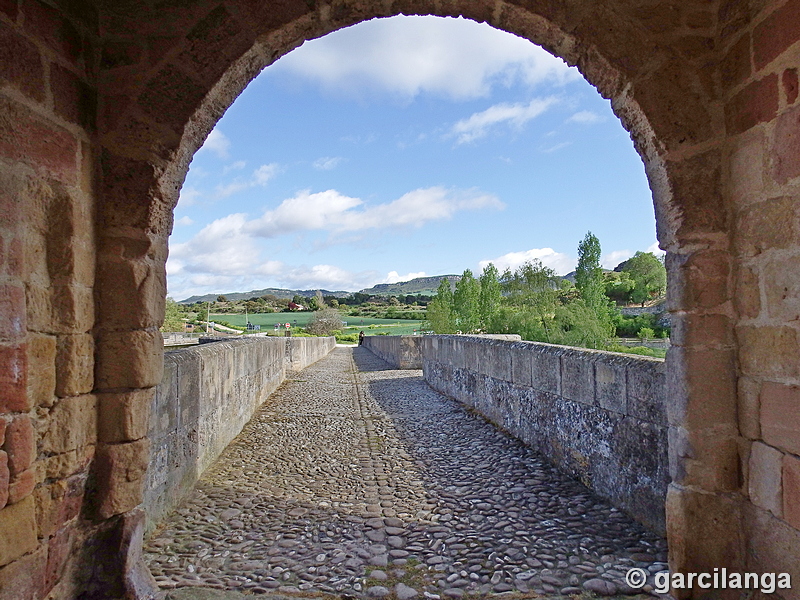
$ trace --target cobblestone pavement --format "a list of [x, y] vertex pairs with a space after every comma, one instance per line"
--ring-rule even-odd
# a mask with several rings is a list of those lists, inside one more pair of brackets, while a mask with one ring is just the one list
[[393, 370], [364, 348], [339, 348], [280, 387], [198, 484], [193, 494], [146, 544], [146, 559], [161, 588], [199, 586], [257, 594], [326, 593], [347, 597], [436, 598], [480, 597], [505, 592], [551, 595], [637, 593], [625, 585], [624, 573], [633, 566], [653, 572], [666, 569], [666, 540], [649, 533], [576, 482], [558, 472], [522, 444], [427, 386], [419, 371]]

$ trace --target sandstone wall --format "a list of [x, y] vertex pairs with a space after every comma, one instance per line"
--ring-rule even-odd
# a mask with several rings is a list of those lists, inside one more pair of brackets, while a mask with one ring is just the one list
[[564, 470], [656, 532], [665, 532], [665, 501], [668, 483], [668, 448], [664, 362], [660, 360], [529, 342], [512, 342], [475, 336], [423, 336], [421, 344], [425, 380], [435, 389], [473, 407], [485, 417], [538, 451]]
[[147, 515], [147, 528], [151, 529], [189, 493], [198, 479], [242, 429], [259, 407], [285, 378], [288, 372], [300, 370], [323, 357], [335, 347], [335, 338], [259, 338], [219, 342], [166, 353], [164, 361], [164, 378], [156, 390], [151, 406], [148, 436], [151, 446], [151, 457], [145, 482], [144, 505]]

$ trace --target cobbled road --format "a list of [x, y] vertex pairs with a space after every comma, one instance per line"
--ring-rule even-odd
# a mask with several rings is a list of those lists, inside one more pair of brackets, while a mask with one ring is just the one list
[[278, 389], [199, 482], [193, 494], [148, 541], [145, 550], [150, 569], [162, 589], [196, 586], [254, 594], [335, 594], [341, 597], [434, 598], [483, 597], [505, 592], [553, 595], [638, 593], [625, 584], [626, 570], [636, 566], [652, 573], [666, 568], [666, 541], [650, 533], [573, 480], [557, 471], [531, 450], [454, 401], [430, 389], [418, 371], [395, 370], [364, 348], [338, 348], [324, 359], [296, 374]]

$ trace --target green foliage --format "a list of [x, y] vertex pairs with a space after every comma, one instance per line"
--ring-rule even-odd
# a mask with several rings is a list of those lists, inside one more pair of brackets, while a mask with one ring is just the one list
[[164, 323], [160, 329], [163, 332], [180, 332], [184, 331], [184, 322], [182, 319], [181, 306], [170, 297], [166, 298]]
[[639, 336], [643, 341], [655, 338], [655, 334], [654, 330], [648, 327], [642, 327], [639, 331]]
[[479, 284], [480, 289], [479, 300], [479, 308], [480, 326], [485, 331], [489, 331], [492, 320], [499, 308], [502, 300], [502, 290], [499, 278], [499, 270], [490, 262], [484, 269], [480, 277]]
[[603, 280], [603, 272], [600, 265], [601, 249], [599, 239], [590, 232], [587, 232], [586, 237], [578, 244], [578, 263], [575, 276], [576, 286], [587, 306], [600, 312], [607, 302]]
[[612, 300], [620, 304], [627, 304], [631, 302], [631, 295], [636, 284], [628, 272], [614, 272], [604, 273], [605, 294]]
[[465, 333], [472, 333], [477, 331], [480, 326], [480, 314], [479, 310], [480, 302], [480, 283], [474, 277], [470, 269], [464, 271], [460, 280], [456, 285], [455, 291], [453, 295], [453, 308], [455, 315], [455, 320], [457, 329]]
[[629, 347], [619, 344], [610, 344], [603, 349], [612, 352], [645, 356], [657, 358], [665, 358], [666, 354], [666, 349], [662, 348], [651, 348], [640, 346]]
[[327, 336], [332, 335], [336, 331], [341, 331], [344, 326], [340, 314], [337, 309], [325, 308], [315, 312], [311, 319], [305, 327], [305, 331], [310, 334], [318, 336]]
[[615, 335], [618, 337], [643, 337], [641, 333], [642, 328], [648, 329], [652, 332], [650, 337], [664, 338], [669, 336], [669, 328], [660, 325], [657, 315], [646, 313], [636, 316], [628, 316], [618, 315], [614, 320], [615, 329], [616, 329]]
[[453, 295], [450, 285], [449, 280], [443, 279], [440, 284], [435, 297], [427, 306], [427, 321], [426, 328], [432, 330], [436, 333], [441, 334], [448, 334], [455, 333], [456, 329], [453, 305]]
[[664, 264], [653, 253], [637, 252], [634, 256], [626, 262], [623, 268], [623, 272], [627, 273], [634, 282], [634, 286], [630, 299], [634, 302], [641, 303], [642, 307], [648, 301], [662, 296], [666, 289], [666, 270]]

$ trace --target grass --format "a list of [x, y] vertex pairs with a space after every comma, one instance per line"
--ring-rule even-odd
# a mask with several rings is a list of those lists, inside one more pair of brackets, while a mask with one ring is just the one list
[[[343, 316], [343, 321], [348, 324], [342, 332], [346, 334], [357, 333], [362, 330], [368, 335], [386, 334], [393, 335], [410, 335], [422, 329], [422, 321], [411, 321], [403, 319], [383, 319], [363, 317], [353, 317]], [[292, 327], [304, 327], [313, 316], [313, 312], [295, 312], [293, 313], [262, 313], [248, 314], [248, 322], [261, 326], [262, 331], [273, 331], [275, 324], [291, 323]], [[219, 322], [225, 321], [233, 326], [243, 327], [245, 323], [245, 314], [217, 314], [211, 313], [211, 320]], [[283, 335], [283, 327], [280, 334]]]

